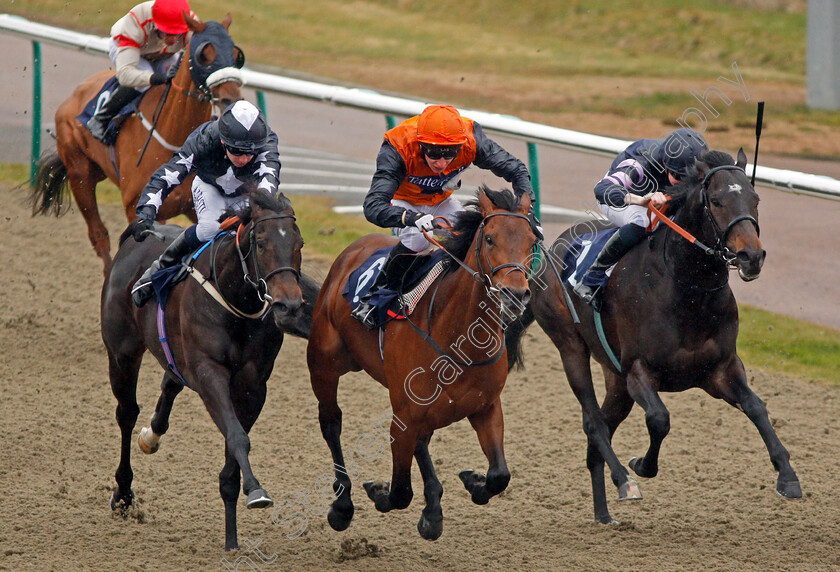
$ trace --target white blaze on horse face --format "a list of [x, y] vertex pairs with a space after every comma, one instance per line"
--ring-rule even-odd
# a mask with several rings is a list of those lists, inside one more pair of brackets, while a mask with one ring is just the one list
[[278, 229], [278, 233], [282, 236], [280, 237], [285, 237], [287, 233], [286, 232], [284, 229]]
[[742, 190], [742, 188], [739, 184], [735, 183], [737, 184], [730, 184], [729, 187], [730, 192], [739, 193], [739, 195]]

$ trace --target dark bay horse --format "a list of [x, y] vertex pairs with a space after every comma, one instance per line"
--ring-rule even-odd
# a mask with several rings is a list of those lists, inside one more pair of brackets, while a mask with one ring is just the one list
[[[123, 234], [110, 276], [104, 282], [101, 303], [101, 329], [109, 359], [110, 386], [118, 402], [116, 416], [121, 432], [121, 456], [110, 506], [115, 510], [132, 504], [130, 453], [132, 431], [139, 413], [136, 395], [138, 372], [144, 352], [148, 349], [165, 369], [160, 396], [149, 427], [141, 431], [138, 444], [145, 453], [156, 452], [160, 438], [167, 430], [173, 401], [183, 387], [177, 373], [199, 396], [225, 439], [225, 464], [219, 476], [220, 491], [225, 507], [225, 549], [237, 548], [236, 512], [241, 470], [249, 509], [270, 506], [273, 502], [253, 474], [248, 458], [250, 447], [248, 433], [258, 417], [266, 399], [266, 383], [284, 339], [283, 330], [296, 322], [302, 312], [302, 292], [299, 284], [302, 240], [290, 202], [280, 193], [276, 198], [261, 192], [250, 193], [250, 206], [238, 214], [242, 223], [236, 239], [229, 235], [210, 244], [198, 259], [191, 277], [173, 287], [165, 312], [166, 335], [175, 368], [169, 365], [166, 348], [159, 342], [157, 304], [150, 303], [139, 309], [133, 305], [130, 294], [133, 283], [166, 246], [152, 237], [138, 244], [132, 237], [133, 222]], [[156, 227], [171, 241], [182, 229], [173, 225]], [[221, 301], [198, 282], [208, 277]]]
[[380, 512], [407, 508], [413, 496], [410, 478], [412, 457], [416, 458], [423, 479], [426, 505], [417, 527], [423, 539], [436, 540], [442, 533], [441, 487], [427, 448], [434, 431], [466, 417], [475, 430], [490, 467], [486, 474], [464, 470], [460, 475], [475, 504], [484, 504], [507, 487], [510, 477], [503, 451], [503, 417], [500, 397], [507, 375], [502, 324], [518, 315], [529, 297], [526, 262], [536, 241], [527, 216], [531, 202], [527, 195], [517, 198], [510, 192], [481, 188], [478, 197], [459, 218], [447, 247], [457, 261], [420, 301], [410, 319], [390, 321], [383, 331], [381, 358], [378, 331], [369, 331], [351, 316], [349, 303], [341, 296], [350, 273], [378, 249], [394, 243], [394, 238], [371, 234], [354, 242], [336, 258], [322, 287], [313, 314], [307, 356], [312, 387], [319, 403], [319, 419], [322, 433], [331, 451], [336, 477], [332, 487], [337, 495], [327, 515], [333, 530], [346, 530], [354, 514], [351, 486], [340, 441], [342, 414], [337, 402], [338, 379], [347, 372], [363, 370], [388, 389], [393, 413], [390, 428], [393, 474], [390, 483], [363, 483], [368, 495]]
[[[638, 476], [653, 477], [657, 474], [660, 445], [670, 429], [669, 414], [658, 393], [699, 388], [743, 411], [757, 427], [779, 474], [775, 491], [784, 498], [801, 498], [799, 481], [789, 462], [789, 454], [776, 435], [763, 402], [749, 388], [743, 364], [736, 353], [738, 309], [728, 282], [730, 266], [736, 267], [743, 281], [758, 278], [765, 256], [759, 237], [757, 205], [760, 200], [744, 171], [747, 159], [740, 149], [737, 163], [726, 153], [711, 150], [702, 155], [686, 181], [664, 192], [671, 195], [670, 212], [676, 208], [674, 221], [704, 245], [715, 245], [707, 252], [664, 225], [649, 240], [633, 249], [615, 267], [606, 288], [602, 312], [604, 333], [617, 363], [613, 362], [597, 335], [592, 308], [570, 293], [581, 323], [575, 324], [560, 283], [548, 262], [559, 265], [574, 236], [592, 231], [588, 224], [574, 226], [558, 238], [533, 285], [531, 305], [508, 331], [509, 361], [521, 363], [520, 335], [535, 318], [559, 350], [568, 381], [582, 407], [584, 429], [588, 439], [587, 465], [591, 474], [595, 519], [603, 523], [613, 522], [606, 503], [604, 465], [606, 460], [621, 498], [642, 498], [625, 467], [620, 464], [611, 446], [612, 435], [637, 402], [644, 410], [651, 443], [645, 456], [630, 460], [630, 467]], [[606, 395], [599, 409], [590, 372], [590, 354], [601, 364], [606, 382]]]
[[[90, 242], [103, 263], [106, 277], [112, 264], [109, 235], [97, 209], [96, 185], [107, 177], [120, 189], [128, 222], [135, 219], [135, 208], [143, 188], [155, 170], [170, 158], [196, 128], [211, 118], [212, 102], [222, 109], [242, 98], [240, 68], [245, 60], [226, 32], [232, 19], [229, 13], [223, 22], [201, 22], [184, 17], [193, 35], [191, 41], [196, 47], [194, 57], [190, 58], [190, 43], [186, 47], [182, 63], [169, 89], [164, 85], [151, 87], [140, 102], [139, 113], [125, 119], [113, 148], [102, 144], [76, 118], [114, 72], [105, 70], [84, 80], [56, 110], [56, 151], [44, 154], [39, 163], [32, 192], [33, 214], [64, 213], [68, 186], [87, 225]], [[192, 217], [191, 177], [171, 193], [158, 212], [158, 220], [164, 220], [186, 212]], [[138, 164], [156, 109], [165, 93], [167, 98], [160, 109], [155, 134]], [[202, 41], [202, 35], [208, 29], [226, 38], [224, 43]], [[214, 76], [208, 85], [208, 75], [213, 72]]]

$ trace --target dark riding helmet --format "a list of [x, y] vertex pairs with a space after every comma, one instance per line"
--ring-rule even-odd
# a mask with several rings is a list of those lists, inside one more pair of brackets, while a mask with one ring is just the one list
[[681, 128], [672, 132], [660, 141], [660, 155], [665, 168], [677, 177], [681, 179], [685, 177], [689, 167], [693, 165], [698, 155], [709, 148], [702, 135], [693, 129]]
[[265, 145], [269, 134], [269, 129], [265, 119], [256, 106], [244, 100], [240, 100], [227, 107], [219, 119], [219, 130], [222, 143], [235, 154], [254, 154], [256, 150]]

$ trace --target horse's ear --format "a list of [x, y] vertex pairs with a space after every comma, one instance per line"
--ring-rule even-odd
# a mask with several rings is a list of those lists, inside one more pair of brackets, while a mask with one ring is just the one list
[[481, 210], [482, 215], [486, 216], [496, 208], [495, 206], [487, 195], [484, 188], [482, 187], [479, 192], [479, 206]]
[[710, 168], [708, 164], [696, 158], [695, 162], [695, 166], [698, 174], [700, 178], [705, 178], [706, 174], [709, 172]]
[[744, 151], [743, 147], [741, 147], [738, 152], [736, 165], [742, 169], [746, 168], [747, 161], [747, 157]]
[[532, 203], [530, 197], [528, 193], [523, 193], [519, 203], [518, 213], [527, 215], [530, 210]]
[[192, 32], [197, 33], [202, 33], [206, 27], [206, 23], [200, 21], [191, 17], [186, 11], [182, 11], [182, 15], [187, 26]]
[[225, 17], [221, 24], [225, 29], [225, 30], [229, 30], [230, 25], [232, 21], [232, 17], [230, 12], [228, 12]]

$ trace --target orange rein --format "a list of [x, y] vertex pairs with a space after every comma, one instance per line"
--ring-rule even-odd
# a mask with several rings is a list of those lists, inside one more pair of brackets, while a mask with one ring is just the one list
[[663, 213], [650, 203], [649, 202], [648, 208], [655, 216], [659, 220], [664, 223], [691, 243], [693, 244], [697, 243], [697, 239], [687, 231], [665, 216]]

